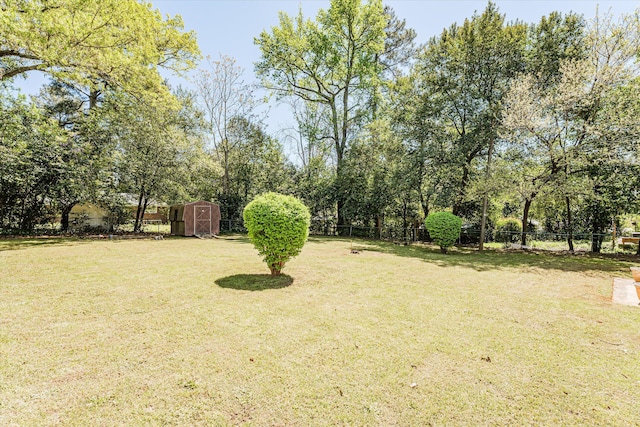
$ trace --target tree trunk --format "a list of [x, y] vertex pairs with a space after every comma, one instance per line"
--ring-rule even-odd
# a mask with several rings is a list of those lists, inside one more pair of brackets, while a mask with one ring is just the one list
[[280, 276], [282, 274], [280, 270], [275, 269], [274, 267], [270, 267], [270, 272], [272, 276]]
[[421, 206], [423, 210], [424, 218], [426, 219], [429, 214], [430, 211], [429, 206], [430, 197], [424, 197], [424, 196], [421, 190], [420, 193], [420, 200]]
[[[489, 190], [485, 189], [483, 200], [483, 207], [481, 221], [481, 226], [479, 248], [479, 252], [483, 251], [486, 231], [487, 214], [488, 208], [488, 204]], [[492, 135], [489, 145], [487, 157], [487, 167], [485, 175], [485, 179], [487, 183], [491, 181], [491, 165], [494, 146], [494, 136]], [[492, 128], [494, 125], [492, 120], [492, 122]]]
[[591, 252], [594, 253], [600, 253], [602, 248], [602, 236], [598, 233], [593, 232], [595, 233], [592, 233], [592, 241]]
[[522, 224], [521, 245], [526, 247], [527, 243], [527, 234], [529, 231], [529, 218], [528, 220], [531, 204], [532, 206], [532, 202], [537, 195], [537, 193], [535, 192], [530, 194], [528, 198], [525, 198], [525, 203], [523, 213]]
[[488, 193], [485, 193], [483, 197], [483, 207], [481, 221], [481, 225], [479, 243], [479, 251], [482, 252], [484, 248], [484, 244], [486, 236], [486, 224], [487, 220], [488, 200]]
[[466, 162], [463, 166], [463, 172], [458, 194], [456, 198], [452, 207], [452, 213], [457, 216], [461, 216], [462, 206], [464, 198], [464, 194], [465, 194], [470, 172], [470, 166]]
[[[229, 155], [227, 147], [225, 146], [223, 150], [224, 162], [223, 186], [223, 194], [226, 196], [230, 195], [229, 194], [229, 161], [228, 159]], [[224, 144], [227, 144], [225, 139]]]
[[381, 215], [377, 215], [376, 218], [376, 228], [378, 232], [378, 236], [377, 236], [381, 241], [382, 239], [382, 234], [383, 218]]
[[344, 194], [342, 174], [342, 156], [339, 152], [336, 176], [336, 181], [337, 187], [336, 191], [337, 197], [336, 203], [337, 211], [337, 229], [338, 235], [346, 235], [346, 219], [344, 215], [344, 210], [346, 202]]
[[[349, 89], [349, 85], [346, 85], [343, 96], [343, 112], [339, 148], [337, 155], [339, 171], [338, 176], [339, 185], [342, 187], [343, 183], [341, 178], [343, 166], [342, 165], [344, 150], [346, 146], [348, 131], [348, 109]], [[338, 204], [338, 224], [345, 226], [346, 223], [343, 210], [345, 203], [345, 193], [342, 188], [340, 188]], [[349, 188], [349, 192], [353, 191], [353, 189]], [[350, 78], [345, 81], [349, 82]], [[346, 233], [346, 228], [344, 232]]]
[[143, 231], [144, 217], [146, 210], [146, 209], [148, 205], [149, 199], [146, 195], [145, 197], [141, 214], [140, 221], [140, 231]]
[[[592, 215], [592, 238], [591, 251], [594, 253], [600, 253], [602, 250], [602, 245], [604, 238], [604, 233], [607, 227], [609, 218], [606, 217], [606, 215], [598, 215], [597, 212], [604, 212], [605, 210], [604, 206], [600, 206], [599, 204], [595, 204], [593, 209], [594, 213]], [[615, 245], [615, 232], [614, 230], [613, 243]], [[615, 221], [614, 226], [615, 228]]]
[[344, 201], [343, 201], [341, 196], [339, 196], [337, 202], [337, 229], [338, 235], [346, 235], [346, 223], [343, 212], [344, 208]]
[[407, 242], [407, 217], [408, 207], [406, 202], [407, 201], [403, 202], [403, 241]]
[[615, 216], [612, 219], [612, 231], [613, 229], [612, 236], [612, 252], [614, 252], [615, 254], [616, 248], [617, 230]]
[[284, 265], [284, 262], [280, 262], [276, 263], [269, 265], [269, 268], [272, 276], [280, 276], [282, 273], [282, 269]]
[[573, 233], [572, 226], [572, 220], [571, 209], [570, 198], [566, 195], [565, 199], [567, 211], [567, 241], [569, 248], [569, 250], [572, 254], [574, 251], [573, 236], [572, 231]]
[[525, 200], [525, 202], [522, 220], [522, 225], [521, 244], [522, 246], [526, 246], [527, 242], [528, 224], [528, 217], [533, 197]]
[[136, 212], [136, 216], [134, 224], [134, 232], [139, 232], [140, 230], [140, 223], [142, 219], [143, 213], [143, 209], [144, 189], [144, 185], [141, 189], [139, 196], [138, 204]]
[[75, 203], [64, 205], [63, 204], [61, 211], [61, 232], [65, 232], [69, 230], [69, 216], [72, 209], [75, 205]]

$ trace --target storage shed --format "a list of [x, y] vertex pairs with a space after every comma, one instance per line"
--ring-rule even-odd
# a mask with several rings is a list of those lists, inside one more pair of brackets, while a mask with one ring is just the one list
[[169, 217], [171, 224], [171, 235], [192, 236], [215, 235], [219, 233], [221, 215], [219, 206], [211, 202], [201, 200], [183, 205], [175, 205], [170, 208]]

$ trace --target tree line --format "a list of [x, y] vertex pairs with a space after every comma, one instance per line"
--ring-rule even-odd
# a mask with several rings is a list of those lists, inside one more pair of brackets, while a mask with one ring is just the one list
[[[638, 146], [640, 107], [640, 12], [618, 17], [600, 15], [589, 22], [579, 15], [553, 12], [533, 24], [508, 21], [493, 2], [458, 25], [451, 25], [422, 45], [416, 45], [416, 33], [379, 0], [334, 0], [313, 19], [281, 13], [278, 25], [255, 36], [261, 55], [254, 69], [263, 89], [290, 108], [295, 124], [271, 136], [266, 130], [263, 101], [232, 57], [206, 58], [193, 73], [193, 88], [170, 87], [157, 71], [163, 68], [178, 74], [194, 69], [201, 56], [193, 33], [184, 31], [180, 17], [163, 17], [146, 2], [123, 0], [50, 3], [26, 0], [0, 4], [3, 14], [0, 48], [0, 222], [2, 229], [30, 230], [58, 215], [65, 230], [72, 206], [89, 200], [108, 207], [116, 224], [125, 214], [121, 193], [137, 194], [136, 230], [151, 198], [171, 203], [201, 198], [220, 202], [223, 219], [240, 219], [244, 206], [260, 193], [274, 191], [298, 196], [309, 207], [312, 218], [336, 225], [339, 230], [351, 225], [413, 227], [431, 212], [448, 210], [482, 231], [482, 236], [503, 218], [517, 217], [522, 225], [521, 243], [525, 245], [530, 225], [565, 234], [572, 250], [572, 235], [585, 232], [600, 236], [625, 215], [638, 213]], [[37, 69], [52, 78], [36, 97], [24, 98], [14, 87], [15, 79]], [[602, 237], [592, 241], [592, 251], [600, 252]], [[285, 146], [294, 150], [294, 156], [285, 156]]]
[[638, 170], [640, 13], [617, 17], [602, 14], [589, 22], [579, 15], [553, 12], [533, 24], [509, 22], [493, 3], [464, 21], [450, 26], [421, 46], [415, 46], [415, 32], [379, 1], [334, 0], [328, 10], [319, 13], [315, 21], [281, 14], [279, 25], [255, 38], [263, 54], [255, 69], [263, 84], [281, 99], [296, 99], [302, 151], [319, 153], [307, 156], [305, 188], [327, 188], [330, 197], [322, 198], [299, 193], [317, 211], [317, 202], [326, 200], [336, 204], [335, 215], [338, 226], [355, 223], [370, 226], [393, 223], [406, 227], [418, 223], [432, 211], [449, 210], [480, 230], [480, 248], [487, 230], [504, 217], [517, 217], [522, 222], [521, 244], [526, 245], [528, 227], [534, 221], [548, 231], [566, 234], [569, 247], [573, 251], [573, 235], [579, 232], [593, 234], [592, 250], [599, 253], [604, 233], [625, 214], [638, 213]]

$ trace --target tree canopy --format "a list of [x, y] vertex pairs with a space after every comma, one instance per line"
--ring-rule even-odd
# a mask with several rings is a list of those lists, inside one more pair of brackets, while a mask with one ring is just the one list
[[[639, 222], [640, 12], [616, 17], [603, 14], [590, 21], [579, 15], [552, 12], [531, 24], [511, 20], [492, 2], [460, 23], [448, 26], [422, 46], [416, 44], [416, 32], [380, 0], [333, 0], [314, 17], [280, 14], [278, 24], [253, 39], [261, 52], [254, 71], [266, 92], [290, 107], [294, 121], [284, 129], [274, 129], [254, 84], [230, 55], [207, 61], [194, 75], [195, 90], [169, 86], [158, 73], [162, 67], [180, 74], [193, 68], [199, 56], [194, 33], [185, 31], [180, 17], [163, 17], [147, 0], [0, 0], [0, 227], [32, 229], [59, 217], [62, 230], [71, 207], [89, 200], [117, 210], [120, 192], [137, 194], [136, 229], [150, 199], [171, 203], [203, 198], [220, 203], [224, 224], [240, 221], [245, 206], [259, 194], [274, 191], [299, 197], [309, 209], [314, 230], [351, 234], [360, 227], [364, 235], [403, 240], [424, 232], [424, 220], [435, 211], [456, 214], [464, 223], [461, 240], [481, 244], [494, 233], [518, 233], [522, 247], [528, 245], [532, 231], [563, 234], [571, 251], [578, 236], [588, 235], [594, 252], [602, 251], [605, 235]], [[46, 72], [53, 81], [31, 100], [12, 88], [16, 78], [33, 71]]]
[[88, 86], [94, 85], [97, 81], [132, 92], [151, 91], [165, 92], [158, 71], [160, 67], [181, 73], [194, 67], [199, 53], [194, 32], [184, 32], [182, 19], [178, 16], [163, 18], [159, 11], [153, 9], [150, 2], [133, 0], [14, 0], [0, 2], [0, 80], [5, 80], [33, 71], [45, 72], [57, 80]]
[[[328, 118], [326, 133], [322, 137], [331, 140], [334, 146], [338, 185], [342, 184], [342, 166], [349, 142], [353, 140], [360, 125], [366, 123], [368, 99], [373, 93], [372, 88], [378, 84], [381, 68], [378, 58], [384, 51], [386, 16], [380, 0], [333, 0], [328, 10], [320, 10], [315, 22], [304, 18], [301, 11], [295, 19], [281, 12], [279, 26], [272, 28], [271, 32], [263, 31], [256, 40], [263, 56], [256, 66], [256, 71], [265, 86], [281, 97], [293, 96], [310, 103], [320, 104]], [[344, 222], [343, 208], [345, 202], [344, 191], [337, 190], [338, 222], [341, 226]]]

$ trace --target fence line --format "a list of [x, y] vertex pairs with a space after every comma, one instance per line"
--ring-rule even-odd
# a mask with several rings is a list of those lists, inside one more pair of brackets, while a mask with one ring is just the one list
[[[411, 242], [431, 242], [428, 232], [423, 228], [385, 226], [381, 227], [368, 227], [352, 225], [338, 226], [334, 224], [324, 222], [312, 221], [309, 234], [314, 235], [353, 237], [392, 241]], [[579, 243], [592, 242], [596, 237], [604, 244], [611, 244], [613, 237], [612, 233], [555, 233], [543, 231], [530, 231], [525, 233], [528, 242], [566, 242], [570, 234], [574, 242]], [[487, 230], [485, 242], [494, 242], [506, 244], [516, 244], [520, 242], [523, 233], [516, 231], [505, 231]], [[463, 229], [458, 239], [457, 244], [479, 243], [480, 229]], [[221, 220], [220, 232], [246, 232], [242, 221], [230, 220]], [[623, 237], [617, 234], [616, 238]]]

